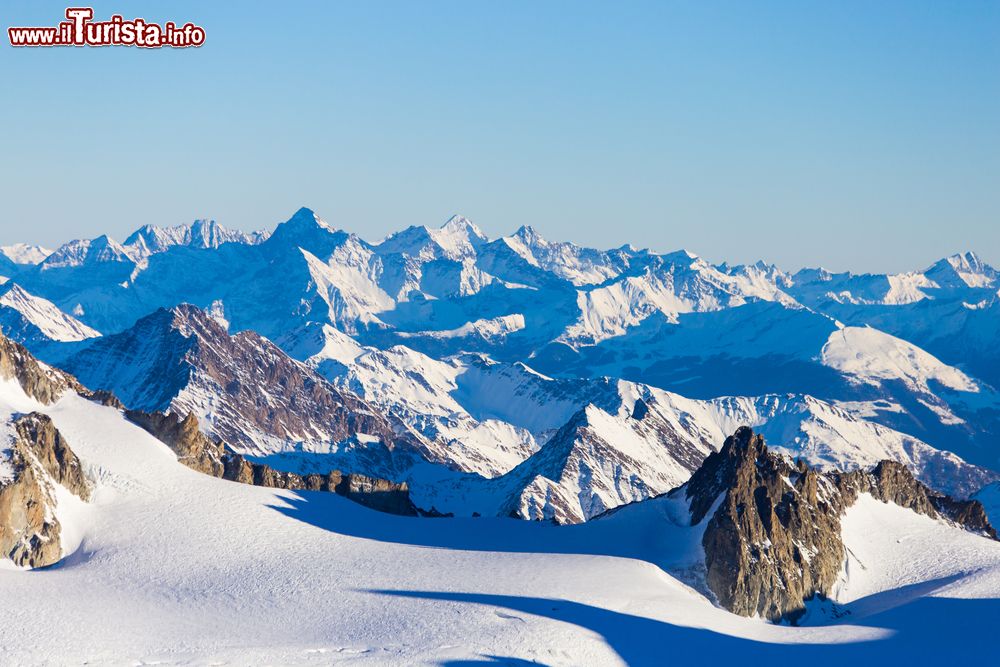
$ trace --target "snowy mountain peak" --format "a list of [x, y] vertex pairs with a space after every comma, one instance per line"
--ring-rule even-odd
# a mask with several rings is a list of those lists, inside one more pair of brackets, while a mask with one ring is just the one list
[[438, 229], [451, 233], [461, 233], [483, 240], [488, 240], [488, 237], [483, 233], [479, 227], [466, 217], [458, 214], [454, 214]]
[[192, 237], [198, 239], [208, 240], [221, 234], [226, 231], [224, 227], [212, 219], [196, 219], [190, 226]]
[[299, 247], [321, 258], [327, 257], [334, 248], [341, 244], [348, 234], [334, 228], [321, 218], [311, 209], [302, 207], [286, 221], [278, 225], [267, 241], [271, 244]]
[[474, 255], [476, 250], [489, 240], [479, 228], [466, 218], [455, 215], [437, 230], [430, 230], [430, 236], [445, 252], [447, 256], [456, 259]]
[[959, 287], [984, 288], [995, 286], [1000, 275], [997, 270], [985, 262], [974, 252], [969, 251], [949, 256], [935, 263], [925, 273], [926, 277], [935, 282], [941, 287], [948, 288]]
[[338, 231], [321, 218], [311, 209], [306, 207], [302, 207], [295, 212], [289, 219], [279, 224], [273, 232], [272, 237], [285, 236], [292, 234], [307, 234], [319, 231], [332, 234]]
[[321, 218], [311, 209], [307, 207], [300, 207], [285, 224], [296, 226], [302, 225], [309, 226], [317, 226], [331, 231], [335, 231], [328, 223]]
[[6, 302], [10, 299], [21, 300], [31, 296], [19, 285], [10, 281], [0, 289], [0, 302]]
[[167, 250], [176, 246], [186, 246], [203, 249], [216, 248], [225, 243], [234, 242], [254, 245], [266, 239], [268, 235], [264, 232], [255, 232], [249, 233], [238, 230], [230, 230], [213, 220], [199, 219], [191, 223], [168, 228], [157, 227], [149, 224], [144, 225], [131, 234], [123, 245], [128, 248], [138, 257], [144, 257]]
[[532, 246], [538, 245], [543, 246], [548, 245], [548, 241], [541, 236], [534, 228], [528, 225], [521, 225], [515, 232], [513, 236], [527, 245]]
[[25, 265], [35, 265], [41, 262], [53, 252], [41, 246], [31, 245], [24, 243], [17, 243], [12, 245], [0, 246], [0, 254], [11, 260], [14, 264]]
[[175, 331], [185, 338], [196, 338], [203, 341], [210, 341], [228, 337], [228, 332], [222, 322], [208, 311], [191, 304], [184, 303], [168, 308], [162, 308], [155, 311], [137, 323], [136, 328], [145, 331], [146, 335], [163, 336]]
[[701, 259], [699, 256], [692, 252], [685, 249], [681, 249], [664, 254], [662, 257], [665, 263], [674, 263], [678, 264], [689, 265], [696, 261]]
[[43, 269], [80, 266], [91, 263], [122, 262], [132, 262], [133, 258], [123, 246], [105, 234], [91, 240], [85, 239], [70, 241], [59, 248], [44, 260], [40, 265]]
[[945, 259], [953, 268], [971, 271], [981, 271], [985, 269], [992, 270], [974, 251], [967, 251], [963, 253], [957, 253]]
[[399, 253], [414, 258], [422, 258], [426, 261], [443, 258], [454, 260], [461, 260], [475, 256], [478, 249], [490, 240], [478, 227], [462, 215], [453, 215], [441, 227], [433, 228], [425, 226], [411, 226], [387, 237], [377, 246], [379, 253], [385, 255]]

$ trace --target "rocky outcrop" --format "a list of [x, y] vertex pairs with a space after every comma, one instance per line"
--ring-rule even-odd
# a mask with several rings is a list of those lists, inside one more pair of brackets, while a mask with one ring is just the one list
[[86, 501], [90, 497], [91, 485], [84, 475], [79, 460], [54, 425], [50, 418], [39, 413], [31, 413], [15, 420], [11, 425], [11, 442], [8, 450], [0, 452], [0, 463], [7, 473], [0, 480], [0, 556], [10, 558], [16, 565], [24, 567], [40, 567], [57, 562], [62, 556], [60, 537], [61, 526], [55, 514], [56, 502], [54, 484], [59, 484]]
[[82, 395], [87, 399], [105, 406], [114, 408], [118, 410], [125, 410], [125, 407], [113, 392], [102, 390], [93, 391], [87, 390]]
[[413, 516], [420, 514], [410, 499], [408, 485], [363, 475], [333, 471], [325, 475], [317, 474], [300, 475], [295, 473], [278, 471], [266, 465], [249, 461], [239, 454], [231, 454], [226, 457], [223, 478], [252, 485], [283, 489], [332, 492], [350, 499], [369, 508], [388, 513]]
[[21, 386], [26, 394], [44, 404], [51, 404], [68, 390], [84, 393], [84, 389], [72, 376], [52, 368], [38, 361], [25, 347], [0, 334], [0, 379], [15, 379]]
[[182, 420], [176, 415], [157, 412], [149, 413], [128, 409], [125, 414], [128, 419], [142, 428], [168, 446], [178, 456], [178, 461], [190, 468], [215, 477], [224, 477], [227, 453], [223, 444], [212, 440], [200, 431], [197, 418], [190, 413]]
[[127, 417], [172, 449], [181, 463], [199, 472], [232, 481], [257, 486], [294, 490], [324, 491], [336, 493], [373, 509], [393, 514], [416, 515], [417, 511], [410, 499], [408, 485], [403, 484], [357, 474], [349, 474], [333, 471], [325, 475], [315, 474], [304, 475], [276, 470], [268, 465], [249, 461], [243, 456], [228, 449], [224, 442], [213, 440], [200, 431], [197, 418], [191, 412], [183, 420], [174, 414], [150, 413], [130, 410], [125, 412]]
[[702, 542], [705, 554], [705, 583], [722, 607], [740, 615], [792, 620], [804, 610], [805, 602], [816, 596], [825, 596], [836, 581], [846, 554], [841, 535], [841, 515], [864, 493], [995, 539], [996, 535], [978, 501], [960, 501], [938, 494], [916, 480], [906, 467], [894, 461], [882, 461], [871, 470], [821, 473], [768, 451], [763, 439], [744, 426], [726, 440], [721, 450], [710, 455], [684, 486], [672, 493], [683, 493], [689, 502], [692, 526], [706, 522]]

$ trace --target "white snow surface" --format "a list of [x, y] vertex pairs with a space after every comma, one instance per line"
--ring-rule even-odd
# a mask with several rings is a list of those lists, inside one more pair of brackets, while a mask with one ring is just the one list
[[623, 334], [656, 312], [663, 315], [671, 322], [676, 322], [679, 314], [714, 311], [737, 307], [752, 301], [773, 301], [792, 306], [796, 303], [774, 283], [766, 280], [759, 270], [725, 271], [686, 251], [660, 256], [640, 273], [626, 275], [602, 285], [579, 290], [577, 294], [577, 306], [581, 313], [578, 321], [567, 328], [558, 340], [572, 344], [592, 344]]
[[444, 339], [455, 338], [464, 338], [470, 336], [478, 336], [486, 340], [496, 339], [521, 330], [525, 329], [525, 320], [523, 314], [512, 314], [495, 318], [478, 320], [466, 323], [454, 329], [447, 330], [416, 332], [400, 332], [399, 336], [403, 338], [424, 337]]
[[41, 246], [24, 243], [15, 243], [15, 244], [0, 246], [0, 252], [16, 264], [27, 265], [34, 265], [41, 262], [53, 252], [49, 249], [45, 248]]
[[[952, 598], [979, 597], [984, 593], [996, 595], [1000, 577], [1000, 542], [986, 539], [964, 531], [957, 531], [943, 523], [899, 506], [880, 501], [863, 493], [842, 519], [843, 538], [848, 554], [840, 579], [833, 592], [833, 597], [840, 602], [847, 603], [865, 599], [865, 605], [899, 604], [928, 593], [925, 586], [908, 591], [904, 589], [919, 581], [938, 583], [931, 595]], [[887, 591], [893, 592], [879, 601], [871, 598]]]
[[1, 314], [4, 309], [15, 311], [26, 322], [35, 327], [50, 340], [65, 342], [79, 341], [100, 336], [100, 333], [59, 309], [55, 304], [43, 298], [31, 294], [16, 284], [9, 284], [0, 289], [0, 318], [7, 319]]
[[[684, 504], [665, 498], [626, 508], [598, 522], [567, 528], [497, 519], [433, 520], [380, 515], [332, 494], [283, 492], [217, 480], [182, 467], [162, 444], [123, 419], [118, 412], [69, 394], [48, 408], [4, 391], [5, 411], [32, 407], [49, 413], [97, 483], [93, 503], [60, 508], [59, 517], [69, 525], [68, 555], [59, 566], [34, 573], [0, 567], [0, 587], [9, 601], [0, 612], [0, 644], [8, 664], [322, 665], [460, 665], [464, 664], [661, 665], [665, 645], [677, 661], [735, 656], [755, 664], [783, 660], [812, 664], [844, 664], [845, 659], [883, 654], [901, 659], [985, 657], [994, 647], [983, 631], [998, 612], [1000, 545], [891, 507], [881, 513], [864, 500], [848, 515], [849, 546], [866, 567], [864, 576], [848, 574], [842, 596], [852, 614], [831, 626], [795, 628], [737, 617], [717, 608], [689, 584], [699, 557], [700, 528], [683, 525]], [[856, 599], [890, 587], [889, 597]], [[969, 631], [958, 639], [951, 634], [961, 623]]]
[[979, 388], [975, 382], [959, 369], [946, 365], [932, 355], [912, 344], [883, 332], [869, 327], [845, 327], [832, 333], [822, 352], [823, 363], [863, 382], [877, 384], [884, 380], [901, 380], [909, 385], [929, 393], [928, 381], [934, 381], [951, 390], [965, 392], [978, 392]]

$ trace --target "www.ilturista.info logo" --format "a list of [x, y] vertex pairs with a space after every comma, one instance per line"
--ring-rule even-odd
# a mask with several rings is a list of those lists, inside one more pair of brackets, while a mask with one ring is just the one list
[[10, 44], [15, 47], [94, 46], [133, 46], [145, 48], [171, 47], [175, 48], [198, 47], [205, 43], [206, 36], [204, 28], [189, 22], [181, 26], [169, 21], [162, 25], [148, 22], [141, 18], [126, 20], [120, 15], [114, 15], [107, 21], [93, 22], [94, 11], [89, 7], [74, 7], [65, 9], [66, 20], [53, 27], [9, 27], [8, 32]]

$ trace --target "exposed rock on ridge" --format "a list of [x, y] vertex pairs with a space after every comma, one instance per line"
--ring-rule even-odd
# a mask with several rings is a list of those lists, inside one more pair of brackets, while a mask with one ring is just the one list
[[86, 393], [85, 389], [71, 376], [45, 365], [34, 358], [26, 348], [4, 336], [0, 335], [0, 379], [15, 379], [21, 386], [27, 395], [45, 404], [52, 404], [66, 391], [71, 389], [80, 393]]
[[334, 492], [373, 509], [393, 514], [416, 515], [417, 511], [410, 499], [408, 485], [357, 474], [345, 474], [339, 471], [332, 471], [325, 475], [315, 474], [301, 475], [294, 473], [278, 471], [267, 465], [249, 461], [239, 454], [229, 451], [224, 441], [214, 441], [200, 431], [197, 418], [189, 413], [183, 420], [173, 414], [126, 411], [126, 417], [163, 442], [176, 453], [180, 462], [193, 469], [212, 476], [251, 485], [285, 489]]
[[705, 582], [721, 606], [737, 614], [771, 619], [794, 618], [804, 610], [804, 602], [816, 596], [825, 596], [836, 581], [845, 557], [840, 521], [842, 515], [863, 493], [931, 517], [946, 520], [973, 532], [997, 539], [981, 504], [976, 501], [960, 501], [938, 494], [914, 479], [908, 468], [894, 461], [883, 461], [869, 471], [819, 473], [800, 462], [794, 467], [787, 459], [768, 451], [763, 438], [744, 426], [726, 440], [721, 450], [710, 455], [688, 483], [673, 493], [683, 492], [689, 502], [692, 526], [706, 521], [702, 544], [705, 554]]

